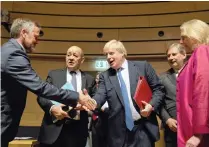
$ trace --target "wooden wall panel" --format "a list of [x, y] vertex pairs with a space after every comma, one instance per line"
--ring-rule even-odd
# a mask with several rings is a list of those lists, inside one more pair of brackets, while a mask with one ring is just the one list
[[69, 15], [132, 15], [153, 14], [168, 13], [172, 13], [190, 11], [195, 11], [204, 10], [209, 8], [209, 2], [194, 2], [196, 1], [188, 2], [175, 2], [143, 3], [118, 4], [101, 4], [103, 3], [97, 4], [77, 4], [73, 3], [69, 4], [55, 3], [30, 2], [26, 2], [22, 1], [24, 2], [14, 2], [13, 11], [20, 12], [34, 13], [47, 14]]
[[102, 15], [103, 13], [102, 5], [91, 5], [73, 4], [49, 3], [31, 2], [14, 2], [14, 7], [13, 11], [20, 12], [37, 13], [46, 14], [50, 14], [67, 15], [86, 15], [91, 14]]
[[21, 13], [11, 13], [11, 18], [14, 19], [20, 17], [29, 18], [36, 21], [41, 22], [39, 23], [43, 26], [52, 27], [65, 27], [96, 28], [111, 28], [142, 27], [148, 27], [169, 26], [173, 26], [182, 24], [185, 21], [196, 18], [196, 19], [200, 19], [206, 22], [209, 22], [209, 11], [204, 11], [206, 12], [197, 12], [189, 13], [177, 14], [163, 15], [141, 16], [134, 16], [112, 17], [75, 17], [63, 16], [41, 15], [25, 14]]
[[12, 11], [13, 9], [13, 3], [15, 2], [11, 1], [1, 1], [1, 9], [5, 9], [9, 11]]
[[[36, 48], [36, 53], [40, 53], [57, 54], [65, 54], [65, 53], [70, 46], [75, 45], [81, 47], [84, 51], [85, 54], [90, 55], [88, 54], [94, 55], [103, 54], [103, 48], [105, 44], [106, 43], [96, 42], [63, 42], [45, 41], [40, 41]], [[126, 47], [128, 54], [157, 54], [164, 53], [166, 49], [166, 41], [153, 41], [151, 42], [124, 42], [124, 46]]]
[[[118, 29], [67, 29], [49, 28], [43, 28], [44, 34], [43, 39], [61, 40], [67, 40], [84, 41], [106, 41], [110, 40], [114, 38], [118, 39]], [[97, 36], [97, 32], [103, 32], [103, 36], [102, 38], [98, 38]]]
[[[119, 40], [131, 41], [138, 40], [150, 40], [148, 41], [157, 40], [173, 39], [177, 39], [180, 38], [180, 31], [179, 27], [165, 27], [163, 28], [147, 28], [129, 29], [119, 29]], [[160, 37], [158, 36], [158, 32], [160, 31], [164, 31], [164, 36]]]
[[177, 26], [182, 24], [183, 22], [188, 21], [192, 19], [199, 19], [206, 22], [209, 22], [209, 11], [204, 11], [206, 12], [201, 12], [187, 13], [177, 14], [163, 15], [159, 15], [151, 16], [150, 19], [150, 25], [151, 27], [168, 26], [174, 26], [178, 25]]
[[[103, 53], [103, 48], [106, 42], [66, 42], [46, 41], [40, 41], [38, 45], [37, 44], [36, 49], [34, 53], [51, 54], [65, 54], [68, 48], [74, 45], [81, 47], [84, 51], [85, 55], [102, 55]], [[170, 44], [174, 42], [178, 42], [178, 40], [174, 40], [172, 41], [161, 41], [141, 42], [123, 42], [125, 47], [127, 50], [128, 54], [132, 55], [134, 54], [138, 55], [140, 54], [144, 55], [149, 54], [164, 54], [167, 48]], [[2, 44], [8, 40], [6, 39], [2, 39]]]
[[102, 54], [102, 52], [103, 44], [100, 42], [63, 42], [47, 41], [40, 41], [36, 48], [36, 53], [44, 53], [61, 54], [65, 54], [68, 48], [75, 45], [81, 47], [83, 50], [85, 54]]
[[[11, 13], [11, 15], [12, 19], [20, 17], [28, 18], [38, 21], [42, 26], [59, 27], [71, 27], [90, 28], [108, 28], [127, 27], [138, 27], [149, 26], [149, 18], [145, 16], [141, 16], [117, 17], [76, 17], [62, 16], [42, 15], [37, 15], [18, 13]], [[131, 21], [132, 23], [132, 24], [130, 23]]]
[[9, 32], [2, 26], [1, 27], [1, 37], [8, 37], [9, 39], [10, 35]]
[[[108, 41], [114, 39], [118, 39], [122, 41], [141, 41], [145, 40], [149, 41], [156, 40], [177, 39], [181, 38], [180, 37], [180, 31], [179, 27], [166, 27], [162, 28], [146, 28], [126, 29], [70, 29], [50, 28], [43, 28], [44, 34], [45, 35], [39, 39], [43, 40], [41, 39], [47, 40], [51, 40], [64, 41], [62, 40], [69, 41], [80, 41], [78, 42], [87, 41]], [[9, 37], [9, 33], [2, 27], [1, 30], [2, 34], [1, 32], [2, 37]], [[103, 37], [102, 38], [98, 38], [97, 36], [97, 32], [101, 32], [103, 33]], [[159, 30], [160, 31], [164, 31], [164, 36], [160, 37], [158, 35]]]
[[[138, 4], [129, 4], [123, 5], [125, 4], [117, 5], [105, 5], [103, 10], [104, 14], [109, 15], [132, 15], [141, 14], [139, 15], [147, 14], [151, 14], [170, 13], [174, 13], [179, 12], [192, 11], [205, 9], [205, 6], [201, 5], [198, 6], [200, 7], [195, 7], [196, 3], [194, 2], [165, 2], [161, 3], [148, 3], [142, 4], [144, 3]], [[208, 2], [207, 4], [209, 4]], [[116, 10], [118, 11], [115, 11]]]
[[209, 7], [209, 2], [208, 1], [204, 1], [200, 2], [196, 1], [195, 4], [195, 8], [196, 10], [200, 10], [199, 8], [203, 9], [202, 10], [207, 9], [208, 11]]
[[1, 45], [2, 45], [9, 40], [7, 39], [1, 38]]

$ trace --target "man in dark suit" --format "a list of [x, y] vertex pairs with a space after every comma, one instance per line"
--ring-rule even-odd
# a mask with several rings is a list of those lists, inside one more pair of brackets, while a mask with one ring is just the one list
[[[57, 104], [59, 105], [55, 105], [49, 100], [45, 99], [41, 97], [38, 97], [38, 102], [41, 107], [45, 112], [45, 113], [40, 131], [39, 138], [39, 142], [41, 143], [40, 147], [85, 147], [88, 135], [88, 115], [86, 111], [78, 111], [77, 118], [78, 116], [79, 120], [71, 119], [66, 112], [62, 110], [63, 105]], [[66, 57], [66, 64], [67, 68], [63, 69], [53, 70], [48, 74], [47, 81], [50, 83], [60, 88], [67, 82], [72, 83], [77, 92], [85, 88], [91, 96], [93, 96], [95, 87], [95, 81], [93, 77], [86, 73], [79, 70], [80, 66], [84, 61], [84, 55], [82, 49], [76, 46], [72, 46], [67, 50]], [[56, 117], [59, 121], [54, 124], [52, 120], [52, 116]], [[73, 83], [73, 78], [77, 79], [76, 80], [76, 84]], [[72, 72], [75, 72], [76, 76], [71, 75]], [[77, 110], [72, 110], [75, 111]]]
[[[159, 140], [159, 129], [157, 121], [155, 112], [158, 108], [161, 103], [162, 99], [164, 95], [162, 91], [163, 86], [160, 83], [158, 77], [155, 72], [153, 68], [146, 61], [142, 61], [134, 62], [126, 60], [127, 53], [125, 48], [122, 42], [116, 40], [112, 40], [105, 44], [103, 51], [111, 68], [100, 74], [99, 83], [99, 87], [94, 97], [93, 97], [99, 106], [103, 105], [107, 101], [109, 106], [108, 129], [108, 147], [154, 147], [154, 142]], [[133, 99], [135, 92], [139, 76], [144, 76], [146, 79], [153, 93], [151, 101], [149, 103], [143, 102], [144, 106], [144, 110], [140, 110]]]
[[166, 146], [167, 147], [177, 147], [177, 129], [176, 110], [176, 76], [177, 78], [179, 72], [183, 66], [186, 58], [186, 53], [185, 49], [181, 44], [175, 43], [170, 46], [166, 52], [168, 62], [171, 68], [166, 72], [160, 75], [160, 77], [161, 81], [164, 86], [165, 90], [165, 95], [161, 109], [160, 114], [164, 128], [164, 138]]
[[[92, 118], [90, 126], [92, 133], [92, 147], [107, 147], [107, 141], [108, 119], [108, 112], [109, 110], [107, 102], [100, 108], [96, 109], [92, 115]], [[96, 87], [98, 88], [99, 84], [99, 74], [102, 72], [98, 72], [95, 79], [96, 83]]]
[[38, 42], [38, 39], [40, 35], [40, 26], [36, 23], [32, 21], [27, 19], [23, 19], [19, 18], [14, 21], [11, 27], [11, 39], [1, 47], [1, 147], [7, 147], [9, 142], [13, 140], [17, 132], [19, 124], [23, 111], [25, 107], [27, 92], [29, 90], [34, 93], [40, 96], [44, 96], [46, 98], [54, 99], [68, 105], [76, 106], [78, 101], [83, 105], [85, 104], [89, 109], [91, 106], [91, 100], [80, 92], [76, 92], [68, 90], [59, 89], [52, 85], [42, 81], [40, 78], [32, 68], [28, 57], [26, 52], [32, 52]]

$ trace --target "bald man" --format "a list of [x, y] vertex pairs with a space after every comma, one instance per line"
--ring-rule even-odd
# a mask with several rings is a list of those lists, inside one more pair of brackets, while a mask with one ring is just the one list
[[[63, 111], [64, 105], [60, 104], [61, 105], [54, 105], [51, 100], [47, 100], [41, 97], [38, 97], [38, 102], [40, 106], [44, 111], [45, 113], [40, 131], [39, 137], [38, 139], [40, 143], [41, 147], [85, 147], [87, 139], [88, 133], [88, 115], [86, 111], [73, 111], [77, 114], [74, 118], [70, 118], [69, 113]], [[53, 70], [49, 72], [47, 79], [48, 82], [58, 87], [61, 87], [67, 82], [71, 83], [76, 91], [83, 90], [85, 88], [88, 92], [90, 96], [93, 96], [95, 87], [95, 81], [93, 77], [79, 69], [81, 64], [84, 62], [84, 54], [82, 49], [76, 46], [72, 46], [67, 50], [66, 57], [66, 69], [61, 69]], [[52, 118], [56, 118], [58, 121], [54, 123]], [[76, 84], [74, 83], [76, 79]]]

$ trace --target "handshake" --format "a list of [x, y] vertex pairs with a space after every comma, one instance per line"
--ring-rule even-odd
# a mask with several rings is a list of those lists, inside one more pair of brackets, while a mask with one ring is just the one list
[[[97, 106], [97, 104], [95, 100], [90, 97], [86, 89], [83, 89], [85, 90], [79, 92], [79, 99], [77, 104], [76, 107], [67, 106], [63, 104], [57, 105], [53, 105], [50, 110], [50, 111], [52, 115], [52, 119], [54, 123], [58, 121], [59, 120], [63, 120], [65, 118], [69, 118], [77, 120], [79, 119], [79, 115], [76, 114], [79, 113], [75, 110], [83, 110], [87, 111], [94, 110]], [[78, 119], [77, 117], [78, 115]]]
[[74, 108], [77, 110], [87, 110], [85, 111], [95, 110], [95, 109], [97, 106], [97, 104], [95, 100], [90, 97], [86, 89], [83, 89], [85, 90], [79, 92], [79, 98], [77, 106]]

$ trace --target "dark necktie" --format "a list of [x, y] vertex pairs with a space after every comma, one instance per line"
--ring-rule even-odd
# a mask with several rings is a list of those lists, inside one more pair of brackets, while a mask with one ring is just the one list
[[[71, 84], [73, 85], [74, 89], [74, 91], [77, 91], [77, 86], [76, 73], [75, 71], [71, 71], [70, 73], [72, 77]], [[73, 109], [68, 112], [68, 113], [71, 118], [73, 118], [77, 115], [77, 111], [74, 109]]]
[[122, 67], [121, 69], [119, 69], [118, 73], [118, 77], [120, 82], [120, 86], [123, 98], [125, 109], [125, 120], [127, 128], [131, 131], [132, 130], [134, 126], [134, 122], [133, 120], [131, 111], [130, 106], [128, 95], [127, 88], [122, 76], [121, 71], [122, 71]]
[[72, 77], [72, 78], [71, 82], [74, 88], [74, 91], [77, 91], [77, 85], [76, 76], [76, 72], [75, 71], [71, 71], [70, 73]]

